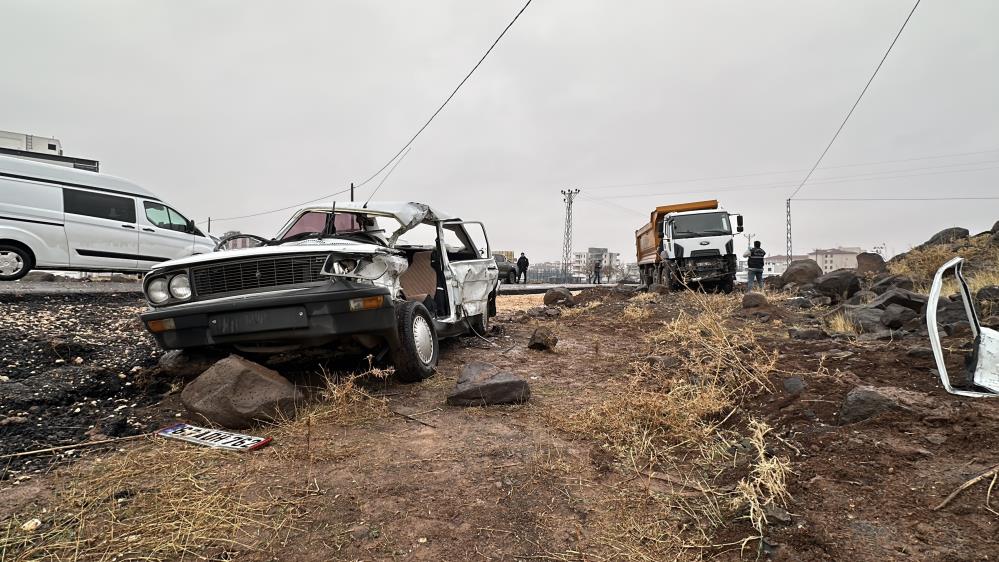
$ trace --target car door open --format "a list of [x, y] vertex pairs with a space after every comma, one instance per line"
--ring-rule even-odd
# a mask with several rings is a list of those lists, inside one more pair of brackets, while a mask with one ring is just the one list
[[473, 221], [445, 221], [442, 226], [442, 243], [446, 252], [453, 281], [452, 293], [454, 298], [453, 302], [462, 310], [464, 316], [471, 317], [488, 314], [488, 302], [489, 296], [495, 285], [497, 266], [491, 254], [487, 235], [481, 222]]

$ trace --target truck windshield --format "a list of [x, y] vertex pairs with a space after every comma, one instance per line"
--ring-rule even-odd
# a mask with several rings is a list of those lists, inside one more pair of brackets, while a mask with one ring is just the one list
[[728, 235], [732, 233], [729, 218], [727, 213], [705, 213], [679, 216], [673, 218], [673, 232], [674, 238], [681, 239], [707, 236]]

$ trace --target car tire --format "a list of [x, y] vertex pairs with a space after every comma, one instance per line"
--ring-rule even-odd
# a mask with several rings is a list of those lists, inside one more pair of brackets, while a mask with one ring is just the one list
[[30, 253], [17, 246], [9, 245], [0, 245], [0, 281], [14, 281], [22, 278], [34, 267], [34, 260]]
[[423, 304], [409, 301], [402, 301], [396, 307], [397, 326], [399, 343], [393, 350], [393, 361], [397, 378], [404, 382], [416, 382], [426, 379], [434, 373], [439, 357], [440, 347], [438, 338], [431, 315]]
[[516, 284], [518, 280], [517, 278], [517, 274], [513, 271], [509, 271], [506, 280], [508, 284]]

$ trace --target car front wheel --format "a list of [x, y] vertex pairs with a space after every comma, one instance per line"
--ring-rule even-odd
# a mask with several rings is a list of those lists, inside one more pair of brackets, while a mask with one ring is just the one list
[[428, 378], [433, 374], [439, 358], [439, 340], [431, 316], [425, 307], [420, 302], [402, 301], [396, 308], [399, 343], [393, 351], [393, 359], [396, 377], [405, 382], [416, 382]]
[[12, 281], [17, 280], [25, 276], [33, 266], [32, 256], [17, 246], [4, 245], [0, 245], [0, 281]]

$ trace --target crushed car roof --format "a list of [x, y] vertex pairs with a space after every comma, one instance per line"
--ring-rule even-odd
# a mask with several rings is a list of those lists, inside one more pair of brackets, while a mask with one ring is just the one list
[[[416, 202], [390, 202], [374, 201], [366, 203], [357, 201], [351, 202], [339, 202], [335, 203], [335, 210], [384, 213], [395, 217], [401, 224], [408, 225], [425, 220], [447, 220], [455, 218], [448, 213], [425, 204]], [[311, 206], [308, 208], [323, 208], [334, 209], [334, 203], [324, 203], [319, 206]]]

